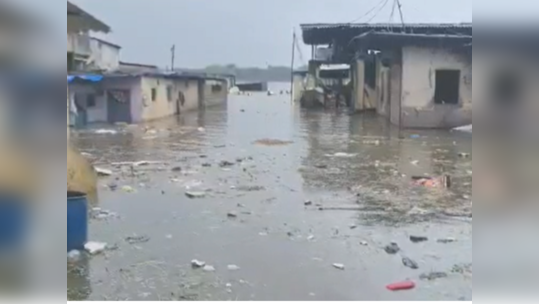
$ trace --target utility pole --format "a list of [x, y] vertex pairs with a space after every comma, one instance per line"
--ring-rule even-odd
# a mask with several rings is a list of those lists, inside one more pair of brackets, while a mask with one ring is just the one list
[[176, 47], [174, 44], [171, 48], [171, 71], [174, 71], [175, 69], [175, 53]]
[[294, 99], [294, 93], [293, 95], [294, 87], [294, 72], [295, 60], [296, 40], [296, 33], [294, 28], [293, 33], [292, 49], [291, 68], [291, 85], [290, 83], [291, 88], [290, 93], [291, 91], [291, 100], [293, 103]]

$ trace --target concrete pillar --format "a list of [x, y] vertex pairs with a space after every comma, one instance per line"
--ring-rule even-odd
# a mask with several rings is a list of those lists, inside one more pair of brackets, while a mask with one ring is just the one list
[[375, 96], [374, 100], [375, 104], [373, 105], [376, 109], [378, 114], [379, 112], [380, 114], [382, 103], [382, 99], [381, 101], [382, 96], [383, 84], [382, 64], [380, 58], [378, 57], [377, 56], [375, 60], [376, 64], [376, 81]]
[[320, 62], [310, 61], [309, 64], [309, 68], [307, 78], [307, 85], [306, 85], [308, 89], [314, 89], [317, 85], [317, 81], [319, 73], [320, 67]]
[[304, 80], [305, 82], [305, 76], [301, 74], [295, 74], [293, 77], [293, 86], [292, 90], [293, 102], [295, 103], [299, 102], [303, 93], [305, 89], [305, 85]]
[[357, 59], [353, 64], [353, 73], [354, 77], [353, 82], [353, 111], [356, 112], [364, 110], [364, 101], [365, 79], [365, 62], [361, 59]]

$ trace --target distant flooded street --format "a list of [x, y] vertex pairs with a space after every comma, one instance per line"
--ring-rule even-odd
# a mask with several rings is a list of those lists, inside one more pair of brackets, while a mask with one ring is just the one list
[[[99, 200], [90, 227], [90, 241], [108, 243], [106, 251], [68, 266], [68, 298], [72, 300], [453, 300], [472, 299], [472, 140], [470, 135], [443, 131], [408, 131], [401, 134], [381, 118], [369, 114], [353, 116], [333, 111], [305, 112], [291, 105], [289, 95], [267, 96], [262, 93], [249, 96], [230, 95], [226, 108], [210, 108], [204, 113], [192, 113], [142, 126], [100, 127], [72, 135], [73, 144], [93, 160], [96, 167], [111, 170], [113, 175], [100, 178]], [[451, 176], [449, 189], [419, 185], [413, 177], [440, 177]], [[411, 280], [417, 285], [414, 290], [396, 293], [387, 290], [386, 285]]]

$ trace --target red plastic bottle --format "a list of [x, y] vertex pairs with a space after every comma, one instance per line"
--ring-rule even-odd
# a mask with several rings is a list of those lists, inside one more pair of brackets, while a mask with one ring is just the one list
[[387, 286], [387, 289], [391, 291], [397, 291], [410, 290], [415, 288], [416, 286], [414, 282], [410, 281], [406, 281], [402, 282], [391, 284]]

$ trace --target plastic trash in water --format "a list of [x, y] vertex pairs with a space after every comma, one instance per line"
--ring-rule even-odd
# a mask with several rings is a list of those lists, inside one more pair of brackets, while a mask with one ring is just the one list
[[387, 286], [387, 289], [391, 291], [401, 291], [414, 289], [416, 286], [414, 282], [410, 281], [405, 281], [403, 282], [402, 282], [391, 284]]

